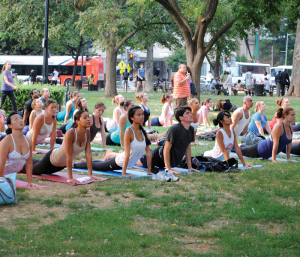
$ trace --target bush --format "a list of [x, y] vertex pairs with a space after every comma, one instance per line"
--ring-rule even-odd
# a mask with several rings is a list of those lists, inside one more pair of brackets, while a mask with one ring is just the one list
[[[14, 90], [15, 99], [16, 101], [18, 111], [19, 110], [23, 110], [26, 102], [30, 99], [29, 94], [30, 90], [35, 89], [36, 89], [40, 92], [42, 88], [48, 87], [47, 88], [49, 89], [50, 93], [50, 98], [54, 100], [58, 103], [62, 103], [64, 99], [65, 95], [65, 88], [59, 86], [47, 84], [23, 85], [18, 83], [19, 90]], [[2, 107], [5, 111], [11, 111], [12, 109], [11, 102], [7, 96], [6, 99]], [[2, 85], [2, 75], [0, 81], [1, 83], [1, 87]]]

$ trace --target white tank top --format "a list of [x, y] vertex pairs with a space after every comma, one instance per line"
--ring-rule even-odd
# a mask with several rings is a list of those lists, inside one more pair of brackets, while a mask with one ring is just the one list
[[[213, 149], [213, 150], [205, 152], [203, 156], [207, 156], [212, 157], [221, 161], [225, 160], [224, 159], [224, 156], [216, 139], [215, 141], [215, 145]], [[234, 145], [234, 135], [232, 130], [230, 128], [231, 133], [231, 137], [229, 138], [226, 132], [221, 128], [219, 131], [223, 134], [223, 142], [227, 151], [229, 155], [231, 151], [231, 150]]]
[[[134, 135], [134, 139], [130, 144], [130, 154], [129, 161], [127, 167], [130, 168], [135, 165], [137, 161], [141, 158], [145, 150], [146, 146], [146, 141], [143, 133], [142, 132], [143, 140], [144, 141], [138, 141], [134, 130], [131, 126], [129, 128], [131, 129]], [[125, 150], [124, 152], [116, 156], [115, 160], [117, 165], [121, 167], [123, 167], [124, 160], [125, 154]]]
[[[46, 124], [45, 119], [45, 114], [44, 116], [44, 123], [40, 130], [38, 134], [37, 140], [37, 144], [41, 143], [52, 133], [53, 127], [53, 120], [51, 125]], [[31, 129], [26, 135], [26, 137], [32, 140], [33, 134], [33, 129]]]
[[[190, 125], [194, 128], [194, 131], [196, 131], [199, 125], [199, 116], [198, 116], [198, 120], [195, 124], [193, 121]], [[196, 114], [198, 115], [198, 113]]]
[[163, 127], [164, 124], [165, 126], [164, 121], [164, 107], [165, 109], [168, 104], [169, 107], [167, 115], [167, 120], [168, 124], [169, 122], [172, 118], [174, 115], [173, 105], [172, 104], [170, 105], [167, 103], [165, 103], [162, 108], [162, 113], [160, 117], [159, 116], [159, 121]]
[[14, 139], [12, 134], [11, 133], [11, 137], [13, 141], [14, 146], [14, 150], [10, 153], [8, 154], [7, 159], [5, 164], [4, 173], [3, 175], [7, 175], [13, 173], [19, 172], [23, 167], [26, 163], [27, 160], [30, 156], [30, 147], [26, 137], [24, 136], [28, 146], [28, 153], [24, 155], [22, 155], [16, 151], [16, 147]]
[[250, 109], [249, 112], [249, 116], [247, 120], [245, 117], [244, 111], [242, 107], [241, 107], [237, 109], [233, 114], [236, 112], [240, 112], [238, 111], [242, 110], [243, 115], [242, 119], [238, 122], [234, 129], [235, 133], [237, 137], [241, 135], [242, 132], [248, 123], [249, 123], [250, 119]]
[[[115, 118], [113, 114], [113, 119], [109, 119], [106, 123], [106, 127], [107, 131], [112, 132], [116, 131], [118, 126], [118, 125], [115, 119]], [[114, 111], [117, 109], [119, 109], [121, 113], [121, 115], [123, 114], [122, 109], [120, 107], [116, 107]]]

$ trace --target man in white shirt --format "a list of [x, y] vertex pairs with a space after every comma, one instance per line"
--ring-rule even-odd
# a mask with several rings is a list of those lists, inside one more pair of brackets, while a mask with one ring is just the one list
[[54, 69], [53, 74], [52, 81], [51, 85], [54, 85], [52, 84], [57, 85], [57, 82], [59, 74], [55, 68]]
[[266, 77], [264, 80], [264, 90], [266, 91], [270, 91], [270, 83]]
[[207, 83], [210, 85], [211, 81], [211, 79], [212, 75], [210, 71], [208, 71], [206, 78]]
[[230, 97], [231, 95], [233, 83], [232, 85], [232, 77], [229, 73], [228, 71], [227, 74], [227, 78], [224, 84], [224, 88], [227, 89], [228, 87], [229, 95]]
[[253, 78], [252, 71], [250, 68], [247, 73], [245, 75], [245, 83], [247, 91], [247, 95], [249, 96], [249, 92], [251, 89], [251, 97], [253, 94]]

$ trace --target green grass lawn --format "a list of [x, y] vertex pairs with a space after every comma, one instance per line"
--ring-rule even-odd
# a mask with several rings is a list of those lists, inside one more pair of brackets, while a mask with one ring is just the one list
[[[165, 256], [300, 256], [300, 193], [299, 163], [275, 163], [257, 160], [247, 160], [248, 163], [263, 164], [264, 168], [252, 169], [235, 173], [203, 173], [180, 175], [180, 181], [175, 183], [165, 183], [153, 181], [149, 178], [135, 179], [128, 179], [113, 177], [106, 181], [75, 187], [34, 178], [34, 182], [50, 187], [43, 189], [17, 189], [18, 205], [0, 206], [0, 256]], [[111, 104], [111, 99], [104, 99], [104, 93], [82, 91], [82, 96], [86, 98], [91, 112], [96, 102], [103, 101], [107, 106], [104, 116], [111, 117], [115, 106]], [[160, 93], [149, 93], [151, 114], [158, 117], [161, 113]], [[275, 101], [277, 97], [254, 97], [254, 102], [264, 100], [268, 108], [266, 112], [268, 119], [272, 119], [276, 108]], [[197, 154], [213, 148], [214, 141], [208, 146], [192, 146], [192, 153]], [[242, 105], [242, 96], [231, 96], [229, 100], [238, 105]], [[298, 99], [291, 98], [291, 106], [299, 113]], [[134, 99], [134, 93], [124, 93], [125, 98]], [[104, 154], [93, 153], [94, 158], [102, 158]], [[211, 112], [211, 120], [218, 114]], [[159, 132], [164, 132], [166, 128], [158, 128]], [[18, 175], [19, 179], [26, 180], [26, 177]], [[218, 96], [213, 96], [213, 102], [217, 101]], [[34, 158], [43, 158], [40, 154]], [[82, 153], [77, 159], [84, 157]], [[201, 96], [202, 101], [207, 96]], [[122, 148], [114, 147], [117, 151]]]

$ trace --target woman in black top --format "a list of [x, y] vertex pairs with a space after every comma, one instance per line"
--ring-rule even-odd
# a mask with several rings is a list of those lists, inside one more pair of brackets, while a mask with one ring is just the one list
[[137, 100], [141, 103], [140, 106], [142, 109], [144, 113], [144, 122], [143, 126], [146, 126], [146, 122], [147, 124], [149, 129], [151, 129], [150, 109], [147, 105], [147, 101], [149, 101], [149, 96], [144, 92], [140, 93], [136, 93], [135, 95]]
[[[90, 136], [91, 142], [93, 142], [95, 144], [102, 144], [105, 151], [106, 147], [106, 136], [105, 129], [104, 125], [103, 118], [101, 117], [104, 112], [104, 111], [106, 108], [105, 104], [103, 102], [99, 102], [95, 104], [94, 110], [94, 114], [89, 116], [91, 117], [91, 123], [90, 132], [91, 138]], [[101, 132], [101, 137], [97, 137], [97, 133], [100, 132]]]

